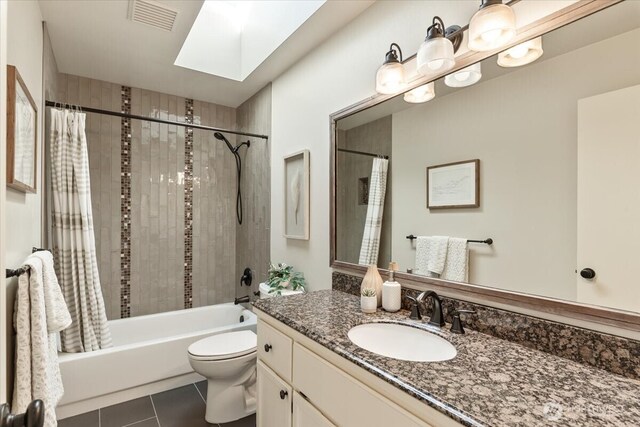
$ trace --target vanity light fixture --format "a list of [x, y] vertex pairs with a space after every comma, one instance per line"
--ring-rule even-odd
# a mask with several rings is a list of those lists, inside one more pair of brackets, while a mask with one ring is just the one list
[[472, 85], [476, 83], [480, 80], [482, 76], [481, 67], [481, 63], [477, 61], [477, 63], [462, 69], [454, 73], [447, 75], [444, 80], [445, 84], [450, 87], [464, 87]]
[[535, 61], [542, 56], [543, 52], [542, 43], [542, 37], [539, 37], [519, 44], [503, 52], [499, 53], [497, 62], [500, 67], [516, 67], [525, 65]]
[[[459, 26], [455, 25], [446, 28], [441, 18], [435, 15], [432, 22], [432, 25], [428, 28], [426, 37], [424, 41], [421, 45], [417, 53], [417, 71], [422, 75], [427, 75], [446, 71], [452, 68], [455, 64], [454, 54], [458, 49], [462, 41], [463, 35]], [[449, 38], [452, 34], [456, 34], [451, 39]]]
[[404, 66], [402, 63], [402, 52], [400, 48], [396, 43], [392, 43], [389, 50], [385, 56], [385, 60], [382, 66], [380, 66], [376, 74], [376, 91], [381, 94], [392, 94], [400, 92], [405, 86], [405, 73]]
[[502, 0], [483, 0], [480, 9], [472, 16], [469, 26], [469, 37], [468, 46], [470, 50], [477, 51], [487, 51], [496, 49], [509, 43], [516, 36], [516, 30], [515, 13], [511, 7], [502, 3]]
[[429, 101], [435, 97], [435, 92], [434, 81], [426, 84], [419, 86], [409, 91], [404, 94], [404, 100], [409, 103], [423, 103]]

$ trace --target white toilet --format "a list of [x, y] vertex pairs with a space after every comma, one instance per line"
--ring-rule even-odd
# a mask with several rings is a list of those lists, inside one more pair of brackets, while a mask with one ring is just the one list
[[198, 341], [190, 345], [188, 349], [188, 355], [190, 363], [193, 369], [208, 380], [206, 411], [206, 421], [213, 424], [231, 422], [255, 413], [256, 409], [256, 356], [257, 336], [253, 331], [245, 330], [215, 335]]

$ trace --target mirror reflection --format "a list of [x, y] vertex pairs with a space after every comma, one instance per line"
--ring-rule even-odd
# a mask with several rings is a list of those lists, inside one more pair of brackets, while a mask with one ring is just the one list
[[336, 256], [341, 261], [387, 268], [390, 261], [397, 261], [401, 270], [427, 276], [631, 311], [640, 312], [640, 289], [635, 284], [635, 265], [640, 252], [640, 194], [637, 185], [640, 176], [640, 2], [624, 2], [478, 63], [460, 72], [343, 119], [337, 123], [336, 187]]

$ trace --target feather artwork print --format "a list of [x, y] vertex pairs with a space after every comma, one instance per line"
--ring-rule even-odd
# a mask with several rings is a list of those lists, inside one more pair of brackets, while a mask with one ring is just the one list
[[293, 207], [294, 208], [295, 220], [296, 226], [298, 223], [299, 199], [300, 199], [300, 171], [298, 167], [292, 179], [291, 186], [291, 195]]

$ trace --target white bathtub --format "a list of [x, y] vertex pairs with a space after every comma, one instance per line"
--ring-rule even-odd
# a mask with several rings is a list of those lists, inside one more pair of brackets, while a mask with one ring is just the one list
[[65, 392], [56, 412], [59, 418], [64, 418], [149, 394], [170, 389], [196, 381], [203, 378], [193, 372], [188, 360], [187, 349], [190, 344], [205, 337], [230, 331], [250, 329], [256, 332], [256, 316], [240, 305], [224, 304], [109, 321], [114, 347], [88, 353], [59, 353], [59, 360]]

